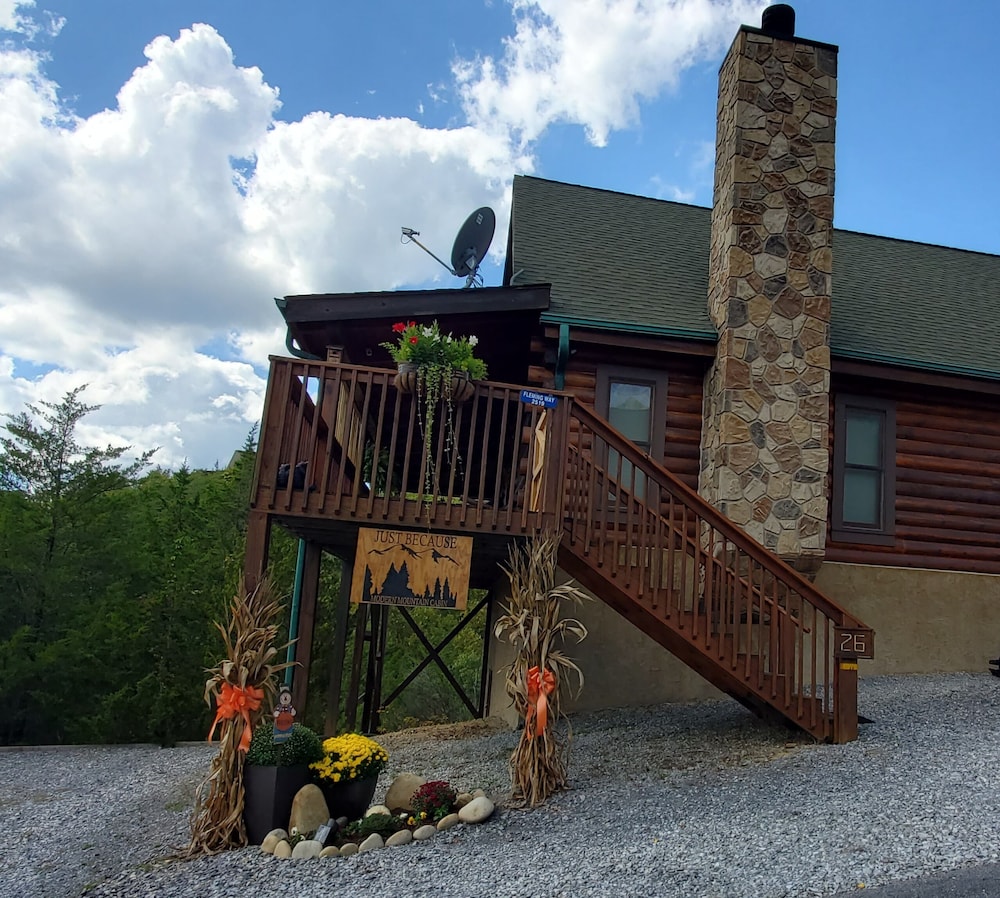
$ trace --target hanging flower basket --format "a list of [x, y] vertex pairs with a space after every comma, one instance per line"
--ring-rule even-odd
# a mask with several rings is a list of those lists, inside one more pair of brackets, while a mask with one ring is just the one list
[[395, 387], [400, 393], [409, 394], [417, 393], [419, 381], [419, 374], [417, 365], [413, 362], [404, 361], [397, 364], [397, 373], [393, 382]]
[[487, 377], [487, 367], [483, 361], [475, 357], [474, 351], [479, 339], [474, 335], [457, 337], [443, 333], [435, 319], [429, 326], [412, 321], [395, 323], [392, 328], [397, 337], [396, 342], [381, 343], [396, 363], [413, 363], [425, 372], [436, 370], [447, 373], [466, 373], [471, 380], [481, 380]]
[[[442, 333], [436, 320], [429, 325], [420, 325], [413, 321], [395, 323], [392, 328], [398, 341], [382, 343], [398, 366], [394, 384], [399, 392], [420, 397], [417, 407], [424, 451], [425, 492], [430, 495], [436, 494], [437, 479], [433, 455], [434, 423], [439, 420], [445, 428], [447, 452], [451, 452], [455, 445], [454, 406], [471, 398], [474, 393], [474, 380], [486, 378], [487, 368], [483, 361], [475, 357], [473, 350], [478, 343], [476, 335], [457, 337]], [[438, 418], [440, 405], [444, 414]]]
[[474, 394], [475, 388], [474, 383], [467, 372], [454, 372], [451, 377], [451, 389], [450, 393], [451, 401], [455, 403], [462, 403], [468, 400]]
[[[427, 374], [422, 372], [418, 365], [413, 362], [399, 362], [397, 366], [397, 373], [393, 381], [394, 386], [400, 393], [424, 395], [424, 380]], [[450, 391], [446, 391], [442, 388], [438, 393], [443, 398], [448, 397], [452, 403], [462, 403], [471, 398], [475, 390], [475, 384], [467, 371], [452, 371], [450, 377]]]

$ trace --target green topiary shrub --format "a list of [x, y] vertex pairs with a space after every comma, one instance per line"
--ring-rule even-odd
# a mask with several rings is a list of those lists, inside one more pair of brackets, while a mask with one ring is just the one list
[[284, 742], [276, 745], [273, 741], [273, 725], [270, 720], [264, 720], [254, 730], [245, 763], [261, 766], [278, 766], [282, 767], [311, 764], [323, 758], [324, 754], [320, 737], [308, 727], [297, 723], [293, 724], [291, 736]]

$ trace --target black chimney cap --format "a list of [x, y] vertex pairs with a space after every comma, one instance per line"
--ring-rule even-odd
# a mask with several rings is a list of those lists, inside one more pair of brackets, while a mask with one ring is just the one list
[[776, 37], [789, 38], [794, 37], [795, 27], [795, 12], [793, 7], [787, 4], [779, 3], [765, 8], [762, 14], [761, 31]]

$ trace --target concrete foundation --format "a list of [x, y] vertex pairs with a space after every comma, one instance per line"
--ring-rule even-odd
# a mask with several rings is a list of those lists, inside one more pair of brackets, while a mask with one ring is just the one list
[[[1000, 656], [1000, 577], [953, 572], [832, 563], [823, 563], [815, 582], [820, 589], [876, 631], [876, 660], [860, 662], [860, 676], [959, 671], [986, 671], [988, 659]], [[578, 617], [587, 627], [590, 635], [581, 643], [566, 646], [567, 653], [582, 669], [586, 680], [581, 695], [563, 705], [569, 712], [724, 698], [723, 694], [598, 599], [579, 608], [567, 608], [566, 615]], [[492, 686], [488, 711], [515, 726], [519, 722], [505, 693], [503, 668], [513, 657], [510, 645], [491, 639]]]
[[875, 660], [859, 662], [860, 676], [890, 674], [965, 671], [986, 671], [988, 659], [1000, 656], [1000, 576], [917, 569], [843, 564], [826, 562], [821, 568], [816, 580], [816, 586], [876, 631]]

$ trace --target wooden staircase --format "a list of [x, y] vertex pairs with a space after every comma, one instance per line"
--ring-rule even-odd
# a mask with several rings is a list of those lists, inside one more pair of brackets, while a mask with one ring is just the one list
[[857, 659], [835, 657], [838, 631], [865, 627], [789, 566], [753, 540], [717, 510], [586, 407], [571, 401], [565, 456], [564, 536], [560, 549], [560, 565], [588, 589], [705, 678], [761, 716], [783, 720], [825, 741], [846, 742], [857, 737]]

